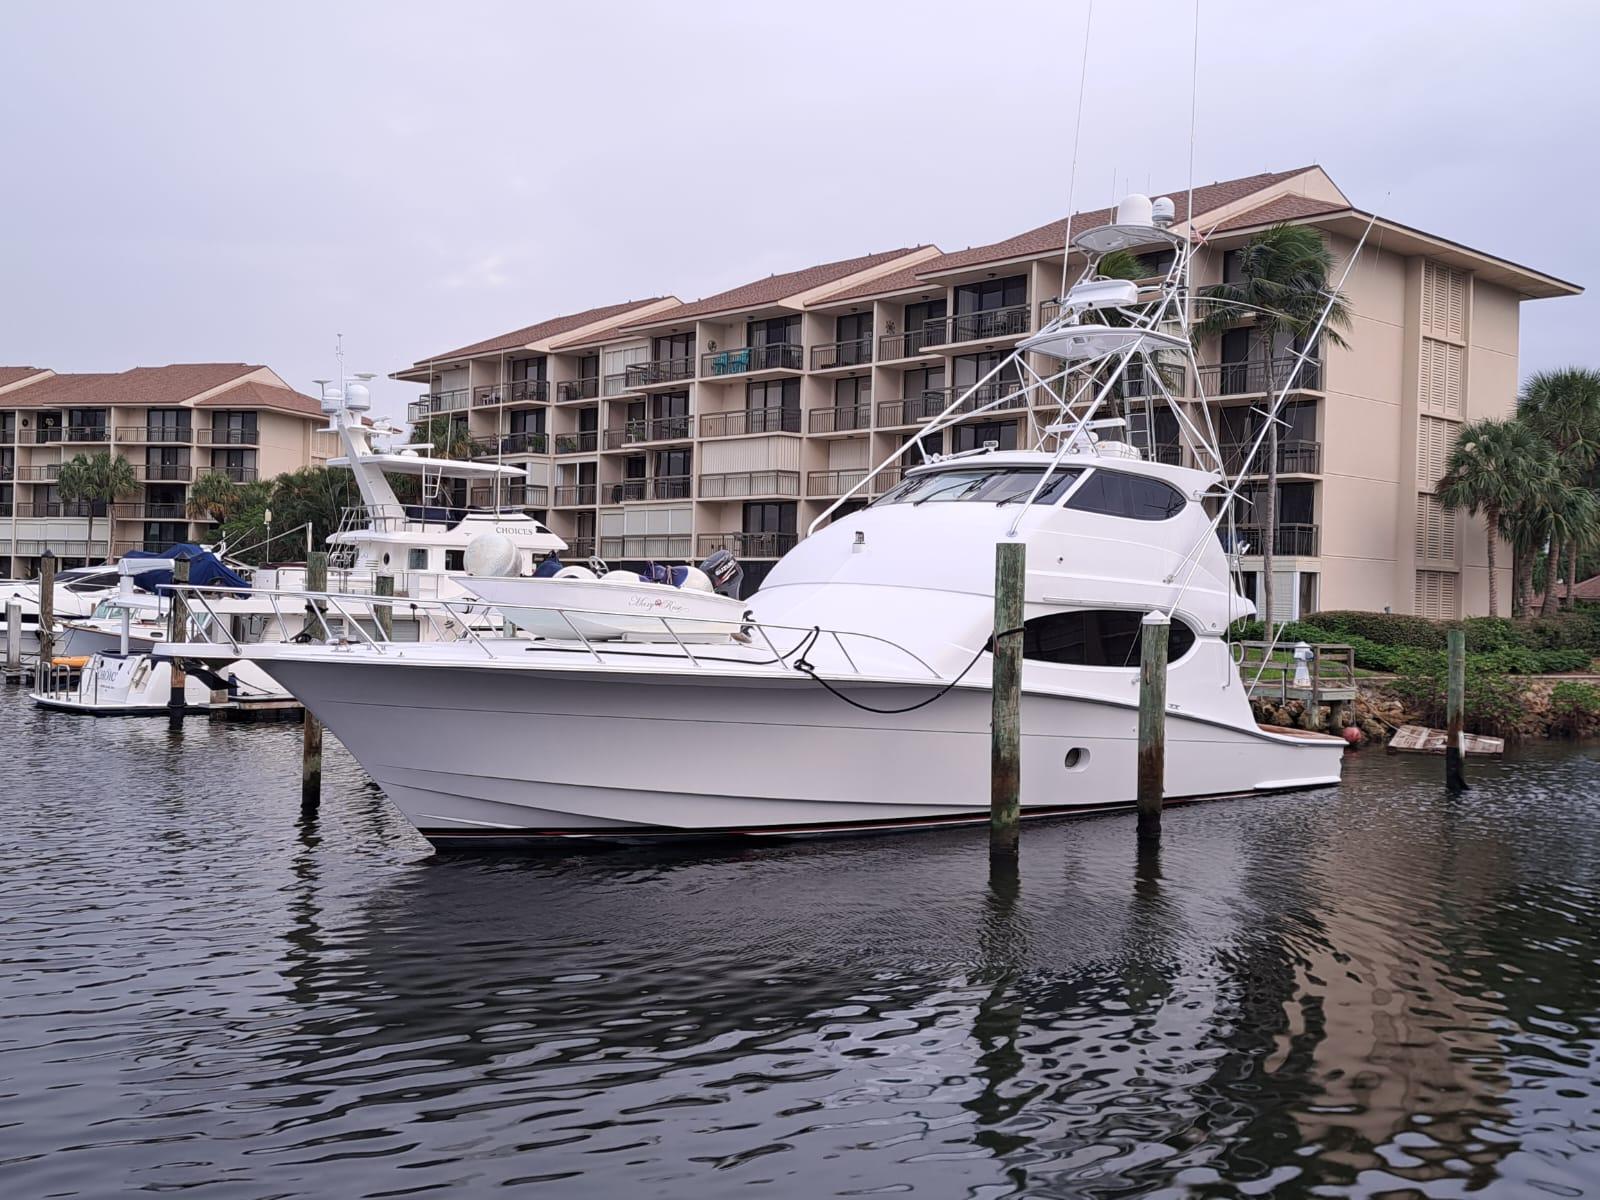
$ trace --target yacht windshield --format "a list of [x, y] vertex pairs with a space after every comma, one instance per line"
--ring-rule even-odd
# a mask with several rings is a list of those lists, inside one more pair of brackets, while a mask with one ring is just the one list
[[[920, 474], [907, 479], [876, 501], [874, 506], [908, 503], [918, 505], [929, 502], [972, 501], [1001, 504], [1023, 502], [1039, 483], [1044, 473], [1043, 467], [965, 466], [960, 468]], [[1035, 499], [1036, 503], [1049, 504], [1058, 501], [1080, 473], [1080, 468], [1056, 468]]]

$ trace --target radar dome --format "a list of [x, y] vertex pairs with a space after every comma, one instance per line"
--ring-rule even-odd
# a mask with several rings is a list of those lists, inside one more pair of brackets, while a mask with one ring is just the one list
[[1120, 226], [1137, 226], [1142, 227], [1152, 225], [1152, 202], [1147, 196], [1135, 193], [1125, 197], [1118, 206], [1115, 223]]
[[1175, 219], [1175, 203], [1171, 197], [1162, 196], [1155, 199], [1152, 203], [1152, 220], [1157, 227], [1165, 229], [1172, 225]]
[[474, 576], [511, 576], [519, 574], [520, 553], [514, 542], [507, 535], [491, 532], [486, 532], [475, 535], [468, 541], [464, 555], [464, 564], [468, 574]]
[[371, 406], [370, 390], [365, 384], [357, 382], [348, 384], [345, 390], [345, 407], [350, 410], [363, 411], [370, 410]]

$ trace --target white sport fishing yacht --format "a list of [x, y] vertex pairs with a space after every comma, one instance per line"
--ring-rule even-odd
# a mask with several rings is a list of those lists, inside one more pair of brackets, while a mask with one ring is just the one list
[[[66, 569], [57, 573], [52, 596], [55, 622], [82, 617], [92, 613], [102, 599], [113, 594], [117, 584], [115, 564], [106, 563]], [[13, 600], [18, 606], [22, 654], [30, 657], [39, 653], [38, 633], [41, 582], [37, 578], [0, 580], [0, 646], [4, 646], [7, 634], [7, 608]]]
[[[474, 636], [458, 643], [409, 646], [363, 636], [322, 644], [180, 647], [184, 654], [246, 657], [289, 688], [343, 742], [421, 833], [438, 846], [515, 843], [548, 838], [626, 839], [736, 834], [788, 835], [980, 821], [987, 819], [995, 545], [1014, 539], [1026, 545], [1021, 802], [1024, 817], [1129, 806], [1135, 798], [1139, 643], [1146, 616], [1170, 620], [1165, 794], [1171, 801], [1322, 786], [1339, 780], [1343, 742], [1328, 736], [1257, 725], [1225, 634], [1231, 621], [1254, 611], [1238, 590], [1218, 530], [1250, 464], [1228, 481], [1206, 407], [1171, 396], [1167, 380], [1195, 366], [1185, 316], [1192, 242], [1172, 228], [1172, 202], [1130, 196], [1112, 223], [1073, 238], [1087, 266], [1061, 299], [1061, 313], [1001, 365], [1020, 372], [1031, 403], [1057, 406], [1026, 451], [981, 450], [924, 461], [868, 508], [842, 515], [830, 508], [747, 601], [739, 628], [705, 638], [706, 620], [663, 614], [655, 629], [600, 640], [581, 631], [583, 620], [613, 617], [615, 606], [546, 609], [573, 632], [534, 640]], [[1174, 251], [1170, 272], [1157, 287], [1098, 275], [1103, 253], [1148, 246]], [[1184, 466], [1151, 460], [1129, 435], [1162, 404], [1177, 416]], [[503, 608], [549, 603], [537, 580], [484, 578], [477, 584]], [[931, 432], [1010, 398], [983, 400], [984, 377], [926, 428]], [[873, 472], [898, 468], [915, 440]]]

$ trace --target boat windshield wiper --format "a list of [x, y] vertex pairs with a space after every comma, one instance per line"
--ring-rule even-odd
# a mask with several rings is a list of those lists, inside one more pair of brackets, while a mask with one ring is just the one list
[[918, 506], [937, 496], [960, 487], [960, 495], [965, 495], [987, 483], [993, 477], [993, 473], [965, 482], [965, 486], [961, 486], [963, 482], [958, 480], [942, 488], [936, 489], [912, 501], [912, 506]]
[[[1053, 500], [1063, 484], [1072, 477], [1065, 472], [1053, 473], [1040, 491], [1036, 502], [1047, 503]], [[997, 508], [1012, 503], [1022, 501], [1032, 492], [1031, 481], [1029, 486], [995, 502]]]

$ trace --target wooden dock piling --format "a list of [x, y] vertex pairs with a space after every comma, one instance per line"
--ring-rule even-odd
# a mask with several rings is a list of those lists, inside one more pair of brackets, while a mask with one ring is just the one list
[[[178, 658], [169, 658], [170, 682], [168, 709], [169, 728], [181, 729], [186, 710], [186, 675]], [[169, 646], [181, 645], [187, 638], [188, 613], [186, 599], [175, 589], [170, 596], [168, 617], [167, 642]], [[180, 555], [173, 560], [172, 580], [175, 587], [188, 584], [190, 565], [187, 557]]]
[[37, 636], [38, 646], [38, 672], [42, 687], [47, 679], [54, 656], [54, 592], [56, 573], [56, 557], [52, 549], [46, 548], [40, 557], [40, 571]]
[[[373, 607], [375, 622], [385, 641], [393, 639], [393, 603], [385, 603], [380, 599]], [[393, 598], [395, 590], [395, 582], [392, 575], [380, 574], [375, 577], [374, 587], [375, 595], [380, 598]]]
[[[307, 709], [303, 717], [302, 762], [302, 809], [315, 809], [320, 803], [323, 745], [323, 731], [320, 721]], [[325, 592], [327, 588], [328, 555], [324, 552], [313, 552], [308, 555], [306, 579], [306, 592]], [[306, 632], [316, 641], [325, 638], [325, 628], [318, 616], [322, 608], [322, 601], [308, 596], [307, 605]]]
[[1022, 665], [1026, 546], [1020, 542], [1004, 542], [996, 545], [993, 648], [991, 751], [991, 805], [990, 856], [1016, 856], [1019, 846], [1020, 799], [1020, 701]]
[[19, 600], [13, 598], [6, 603], [5, 675], [7, 683], [19, 681], [22, 677], [21, 626], [21, 608]]
[[1139, 686], [1136, 805], [1138, 838], [1145, 840], [1159, 840], [1164, 793], [1166, 689], [1170, 623], [1166, 613], [1153, 611], [1146, 614], [1141, 625], [1141, 660]]
[[1458, 628], [1447, 632], [1447, 736], [1445, 752], [1445, 771], [1447, 788], [1454, 793], [1467, 789], [1463, 767], [1465, 754], [1463, 740], [1465, 677], [1465, 631]]

